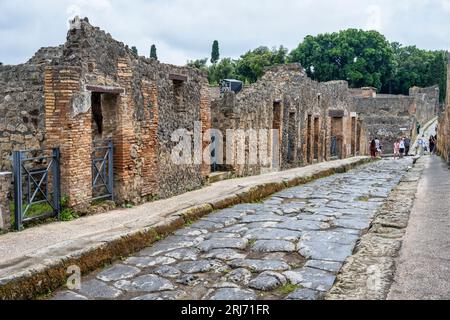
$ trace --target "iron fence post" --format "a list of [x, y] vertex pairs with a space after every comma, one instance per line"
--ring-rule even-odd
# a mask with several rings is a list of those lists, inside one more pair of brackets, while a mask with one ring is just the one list
[[52, 151], [53, 163], [53, 176], [54, 198], [54, 206], [58, 220], [62, 219], [61, 218], [61, 196], [60, 175], [60, 149], [55, 147]]
[[20, 151], [13, 151], [13, 161], [14, 183], [14, 211], [15, 221], [14, 226], [16, 231], [19, 231], [23, 229], [22, 218], [22, 210], [23, 212], [22, 203], [23, 198], [22, 193], [22, 152]]
[[115, 202], [113, 201], [115, 200], [114, 193], [114, 176], [113, 164], [114, 150], [113, 141], [109, 139], [108, 144], [109, 151], [109, 155], [108, 162], [109, 160], [108, 167], [108, 171], [109, 180], [108, 178], [109, 189], [111, 193], [111, 201]]

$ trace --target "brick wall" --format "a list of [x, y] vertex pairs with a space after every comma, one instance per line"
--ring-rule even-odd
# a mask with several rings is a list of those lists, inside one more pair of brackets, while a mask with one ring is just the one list
[[92, 166], [91, 162], [92, 148], [92, 114], [90, 109], [85, 109], [83, 97], [78, 95], [80, 91], [80, 68], [67, 66], [55, 66], [46, 68], [45, 75], [45, 100], [46, 146], [50, 148], [61, 147], [61, 188], [62, 196], [67, 196], [70, 200], [69, 205], [76, 206], [89, 202], [92, 197]]

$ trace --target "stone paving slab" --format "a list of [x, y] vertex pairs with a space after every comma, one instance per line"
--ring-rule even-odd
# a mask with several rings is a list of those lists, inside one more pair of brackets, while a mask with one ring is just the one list
[[[365, 247], [358, 243], [360, 239], [367, 239], [366, 230], [371, 226], [378, 211], [390, 202], [369, 201], [375, 199], [386, 199], [412, 166], [413, 159], [407, 158], [400, 160], [385, 160], [368, 164], [347, 172], [320, 179], [275, 193], [261, 203], [242, 204], [214, 212], [148, 248], [104, 271], [99, 270], [83, 278], [82, 283], [98, 284], [98, 292], [111, 287], [122, 292], [116, 299], [165, 299], [214, 300], [240, 300], [291, 299], [304, 300], [321, 299], [332, 289], [345, 262], [353, 255], [355, 248], [364, 253]], [[91, 299], [108, 299], [107, 293], [103, 298], [87, 292], [76, 290], [71, 292], [58, 292], [55, 298], [76, 295]], [[392, 244], [388, 240], [380, 243], [379, 255], [384, 255]], [[127, 278], [113, 283], [106, 281], [99, 282], [106, 274], [118, 278]], [[131, 269], [124, 268], [123, 264], [137, 268], [141, 271], [129, 277]], [[377, 239], [370, 238], [375, 246]], [[268, 222], [270, 227], [261, 227]], [[173, 296], [168, 292], [177, 292]], [[333, 213], [328, 216], [323, 212]], [[295, 206], [298, 201], [301, 205]]]
[[[289, 186], [293, 186], [365, 163], [370, 160], [366, 157], [357, 157], [348, 159], [322, 163], [306, 167], [252, 177], [222, 181], [201, 189], [169, 199], [154, 202], [130, 209], [117, 210], [107, 213], [84, 217], [75, 221], [54, 223], [31, 228], [19, 233], [11, 233], [0, 236], [0, 299], [26, 299], [45, 293], [64, 283], [66, 278], [65, 272], [70, 265], [79, 264], [82, 272], [92, 271], [123, 256], [127, 256], [144, 248], [167, 233], [178, 229], [188, 222], [204, 216], [216, 210], [223, 209], [248, 201], [260, 200]], [[238, 212], [231, 210], [224, 210], [221, 216], [217, 216], [212, 220], [205, 219], [197, 223], [195, 232], [200, 235], [217, 227], [235, 228], [234, 222], [238, 221], [242, 224], [241, 218], [247, 215], [245, 209]], [[259, 229], [268, 225], [276, 225], [279, 219], [274, 219], [273, 216], [282, 217], [267, 206], [266, 215], [274, 215], [269, 219], [256, 219]], [[174, 242], [163, 246], [162, 250], [173, 251], [190, 246], [189, 242], [178, 243]], [[303, 210], [300, 202], [298, 208], [288, 208], [281, 214], [295, 214], [296, 210]]]

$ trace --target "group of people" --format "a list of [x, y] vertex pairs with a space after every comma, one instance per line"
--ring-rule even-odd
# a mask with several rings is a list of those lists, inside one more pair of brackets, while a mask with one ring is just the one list
[[409, 138], [405, 137], [404, 138], [396, 140], [396, 141], [394, 144], [394, 159], [399, 158], [401, 158], [405, 156], [408, 156], [410, 151], [411, 141]]
[[382, 155], [383, 146], [382, 145], [380, 139], [376, 138], [371, 141], [370, 146], [371, 157], [374, 158], [381, 157]]
[[418, 143], [416, 147], [416, 154], [418, 154], [422, 155], [428, 152], [430, 153], [428, 154], [433, 154], [436, 152], [437, 142], [437, 136], [438, 135], [432, 136], [427, 140], [424, 134], [423, 136], [419, 138]]
[[[436, 152], [437, 142], [437, 135], [431, 137], [427, 140], [423, 134], [418, 140], [416, 147], [416, 154], [421, 155], [426, 153], [433, 154]], [[394, 159], [401, 158], [405, 157], [410, 155], [411, 147], [411, 140], [407, 137], [395, 140], [394, 147]], [[370, 150], [372, 158], [378, 158], [382, 156], [383, 146], [379, 138], [373, 138], [370, 143]]]

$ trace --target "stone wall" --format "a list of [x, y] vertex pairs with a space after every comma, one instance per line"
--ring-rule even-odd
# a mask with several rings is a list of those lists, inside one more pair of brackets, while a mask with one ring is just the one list
[[[245, 165], [237, 163], [236, 159], [228, 160], [226, 149], [230, 141], [224, 136], [224, 161], [226, 165], [219, 168], [221, 170], [233, 170], [239, 175], [252, 175], [267, 171], [292, 168], [331, 159], [331, 139], [333, 135], [339, 138], [340, 157], [345, 158], [359, 153], [365, 155], [365, 144], [360, 140], [356, 141], [358, 127], [357, 116], [352, 110], [353, 106], [347, 83], [343, 81], [336, 81], [325, 83], [320, 83], [310, 80], [299, 64], [292, 64], [279, 66], [269, 69], [258, 83], [245, 87], [240, 94], [227, 93], [221, 98], [213, 100], [211, 109], [212, 115], [212, 127], [220, 130], [225, 135], [227, 129], [242, 130], [277, 129], [280, 133], [280, 160], [274, 159], [275, 153], [270, 151], [270, 164], [266, 165], [262, 163], [251, 164], [248, 155], [249, 147], [247, 142]], [[337, 120], [336, 132], [332, 132], [332, 119], [333, 113]], [[269, 137], [269, 152], [273, 147], [273, 137]], [[360, 137], [365, 134], [360, 122]], [[230, 149], [236, 152], [234, 144]]]
[[437, 128], [438, 136], [438, 153], [442, 156], [450, 163], [450, 52], [448, 57], [447, 74], [447, 93], [444, 110], [440, 113], [439, 117], [438, 130]]
[[[55, 121], [59, 126], [54, 126], [48, 121], [47, 131], [55, 130], [51, 135], [55, 140], [47, 133], [48, 144], [60, 143], [63, 147], [61, 154], [63, 166], [68, 174], [61, 174], [69, 177], [65, 184], [70, 185], [73, 190], [67, 190], [74, 205], [84, 202], [92, 196], [87, 190], [92, 177], [90, 167], [90, 155], [94, 140], [104, 140], [112, 138], [115, 146], [114, 160], [115, 188], [117, 201], [138, 203], [154, 197], [168, 197], [200, 187], [209, 173], [208, 168], [199, 164], [178, 165], [173, 163], [171, 156], [175, 143], [171, 141], [172, 133], [181, 128], [193, 133], [195, 121], [208, 121], [209, 105], [208, 85], [206, 75], [198, 70], [162, 64], [155, 60], [141, 57], [135, 57], [130, 49], [121, 43], [116, 41], [108, 34], [93, 26], [86, 19], [75, 23], [69, 32], [63, 55], [57, 65], [48, 67], [47, 73], [54, 75], [46, 79], [46, 97], [48, 117], [57, 117]], [[68, 69], [79, 68], [78, 74], [69, 79], [60, 78]], [[92, 108], [94, 95], [98, 96], [100, 115], [94, 116]], [[205, 131], [209, 128], [209, 124], [205, 122], [201, 129]], [[63, 109], [59, 113], [58, 104], [58, 96]]]
[[11, 189], [12, 177], [11, 173], [7, 172], [0, 172], [0, 231], [6, 231], [10, 228], [11, 224], [10, 199], [11, 197]]
[[368, 94], [364, 95], [353, 90], [353, 98], [357, 113], [359, 114], [365, 123], [368, 134], [370, 139], [379, 138], [383, 145], [384, 153], [390, 154], [393, 153], [393, 146], [396, 140], [403, 137], [407, 137], [413, 140], [417, 136], [416, 127], [417, 121], [423, 126], [437, 115], [439, 108], [439, 89], [437, 85], [429, 88], [411, 88], [409, 96], [380, 94]]
[[181, 128], [193, 133], [195, 122], [202, 122], [199, 133], [205, 133], [210, 127], [210, 91], [206, 75], [199, 70], [163, 64], [155, 60], [135, 56], [129, 48], [98, 28], [91, 26], [87, 19], [82, 20], [76, 19], [71, 24], [66, 43], [60, 47], [40, 49], [27, 63], [16, 66], [0, 66], [0, 142], [1, 170], [11, 170], [12, 150], [61, 147], [61, 159], [62, 195], [70, 197], [70, 204], [74, 206], [83, 205], [90, 202], [93, 196], [91, 184], [93, 176], [91, 159], [95, 141], [112, 139], [114, 143], [114, 180], [116, 201], [120, 203], [127, 202], [139, 203], [149, 199], [168, 197], [201, 187], [210, 172], [210, 167], [201, 163], [181, 165], [175, 165], [171, 158], [172, 149], [177, 143], [171, 140], [173, 132]]

